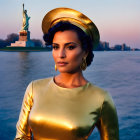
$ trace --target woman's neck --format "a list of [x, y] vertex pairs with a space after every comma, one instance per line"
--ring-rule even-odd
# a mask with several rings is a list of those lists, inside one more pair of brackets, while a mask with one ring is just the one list
[[62, 87], [68, 88], [72, 88], [79, 87], [84, 85], [88, 82], [83, 76], [82, 72], [77, 72], [73, 74], [69, 73], [61, 73], [58, 75], [54, 77], [54, 82], [58, 85]]

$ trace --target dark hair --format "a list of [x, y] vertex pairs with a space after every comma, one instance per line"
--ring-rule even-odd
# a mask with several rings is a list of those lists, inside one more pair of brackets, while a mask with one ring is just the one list
[[83, 30], [67, 21], [63, 21], [59, 22], [51, 28], [49, 30], [47, 34], [44, 34], [43, 38], [46, 43], [46, 45], [51, 45], [53, 40], [53, 38], [56, 32], [60, 31], [71, 30], [75, 31], [77, 34], [80, 41], [82, 45], [82, 49], [87, 52], [88, 52], [88, 56], [86, 58], [87, 66], [89, 66], [93, 60], [94, 56], [93, 51], [93, 47], [92, 42], [90, 38]]

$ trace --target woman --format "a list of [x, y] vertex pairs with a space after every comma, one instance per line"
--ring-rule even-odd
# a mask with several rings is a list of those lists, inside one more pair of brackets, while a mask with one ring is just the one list
[[44, 33], [44, 39], [47, 44], [51, 44], [53, 48], [52, 52], [55, 63], [55, 70], [57, 70], [61, 73], [58, 75], [53, 77], [32, 81], [27, 88], [24, 98], [19, 119], [17, 126], [17, 130], [16, 139], [22, 139], [24, 140], [33, 138], [37, 140], [83, 140], [88, 139], [95, 126], [99, 129], [101, 140], [119, 140], [118, 126], [118, 122], [116, 110], [113, 102], [110, 96], [107, 92], [100, 88], [92, 84], [83, 76], [82, 71], [86, 69], [86, 67], [90, 65], [92, 61], [94, 56], [92, 50], [99, 42], [99, 34], [98, 30], [92, 21], [87, 17], [81, 13], [75, 10], [67, 8], [57, 8], [47, 13], [43, 20], [42, 24], [42, 28]]

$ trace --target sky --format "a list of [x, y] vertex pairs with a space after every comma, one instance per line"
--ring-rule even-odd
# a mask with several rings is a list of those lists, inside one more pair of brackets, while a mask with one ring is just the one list
[[60, 7], [65, 7], [72, 8], [81, 12], [90, 18], [95, 24], [99, 30], [100, 34], [100, 40], [103, 41], [109, 42], [111, 47], [117, 44], [122, 44], [124, 43], [132, 48], [140, 48], [140, 0], [0, 0], [0, 39], [6, 39], [7, 35], [11, 33], [17, 33], [21, 30], [22, 22], [22, 4], [24, 3], [26, 9], [28, 14], [31, 18], [29, 22], [29, 29], [31, 33], [31, 38], [39, 39], [43, 40], [42, 37], [43, 35], [41, 26], [43, 17], [44, 17], [47, 12], [55, 8]]

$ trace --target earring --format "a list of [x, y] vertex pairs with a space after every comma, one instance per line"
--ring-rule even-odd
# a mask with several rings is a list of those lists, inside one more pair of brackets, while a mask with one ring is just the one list
[[57, 71], [57, 68], [55, 63], [55, 71]]
[[84, 71], [87, 67], [86, 58], [85, 56], [82, 60], [82, 62], [80, 66], [81, 70], [83, 70]]

